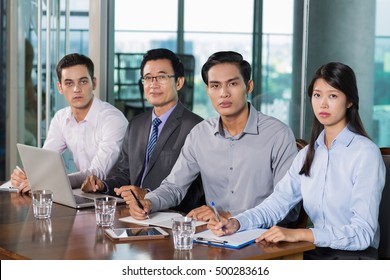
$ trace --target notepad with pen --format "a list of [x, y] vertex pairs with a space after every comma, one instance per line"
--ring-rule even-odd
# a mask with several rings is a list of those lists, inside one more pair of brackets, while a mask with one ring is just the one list
[[197, 233], [194, 236], [194, 242], [214, 246], [224, 247], [228, 248], [239, 249], [248, 245], [255, 242], [255, 239], [261, 235], [267, 229], [261, 229], [253, 229], [239, 232], [229, 235], [219, 237], [215, 235], [209, 230]]
[[11, 181], [8, 181], [6, 182], [0, 186], [0, 191], [15, 192], [17, 192], [18, 189], [17, 188], [12, 186]]
[[[156, 226], [167, 228], [172, 228], [172, 218], [183, 216], [179, 213], [175, 212], [156, 212], [149, 215], [149, 219], [142, 220], [138, 220], [130, 216], [118, 219], [121, 220], [119, 221], [137, 224], [151, 226], [149, 225]], [[196, 226], [200, 226], [208, 223], [201, 221], [196, 221]]]

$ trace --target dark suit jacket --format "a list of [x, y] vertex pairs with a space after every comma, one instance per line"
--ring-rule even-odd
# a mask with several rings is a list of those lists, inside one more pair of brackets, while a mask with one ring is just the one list
[[[178, 157], [182, 147], [188, 134], [195, 125], [203, 120], [202, 118], [188, 110], [179, 102], [167, 120], [158, 138], [147, 168], [143, 184], [143, 188], [156, 189], [170, 172]], [[152, 119], [152, 112], [148, 111], [132, 118], [129, 123], [122, 147], [122, 151], [117, 163], [111, 171], [105, 181], [109, 189], [110, 194], [115, 195], [114, 188], [126, 185], [133, 185], [140, 186], [142, 178], [147, 145], [149, 136]], [[187, 213], [191, 210], [205, 204], [203, 188], [199, 177], [192, 184], [182, 202], [174, 210]]]

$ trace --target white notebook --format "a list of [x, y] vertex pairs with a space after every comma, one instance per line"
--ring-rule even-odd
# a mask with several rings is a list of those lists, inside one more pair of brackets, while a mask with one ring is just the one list
[[11, 181], [8, 181], [6, 182], [0, 186], [0, 191], [16, 192], [17, 192], [17, 188], [16, 188], [11, 185]]
[[[141, 220], [134, 219], [134, 218], [130, 216], [118, 219], [120, 220], [120, 221], [137, 224], [144, 225], [150, 225], [162, 227], [167, 228], [172, 228], [172, 218], [183, 216], [179, 213], [171, 212], [157, 212], [149, 215], [149, 219]], [[207, 222], [200, 221], [196, 221], [196, 226], [199, 226], [207, 224]]]

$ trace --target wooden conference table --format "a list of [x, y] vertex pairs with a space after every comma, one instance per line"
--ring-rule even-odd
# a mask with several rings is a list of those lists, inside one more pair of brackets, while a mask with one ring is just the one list
[[[52, 218], [45, 220], [38, 220], [33, 217], [32, 202], [30, 196], [0, 191], [0, 259], [30, 259], [59, 260], [63, 259], [84, 260], [145, 260], [149, 259], [158, 260], [170, 260], [175, 259], [186, 260], [255, 259], [302, 259], [304, 251], [314, 249], [314, 245], [307, 242], [289, 243], [285, 242], [275, 245], [252, 244], [239, 250], [215, 247], [199, 244], [194, 244], [193, 249], [188, 251], [174, 251], [171, 234], [169, 239], [161, 240], [135, 241], [127, 243], [113, 243], [104, 233], [102, 229], [96, 226], [94, 208], [79, 210], [53, 203]], [[114, 227], [123, 227], [136, 226], [121, 222], [117, 218], [128, 216], [129, 212], [125, 205], [118, 205]]]

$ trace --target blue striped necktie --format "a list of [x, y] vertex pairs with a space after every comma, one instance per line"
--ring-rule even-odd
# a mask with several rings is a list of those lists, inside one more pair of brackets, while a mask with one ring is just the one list
[[161, 123], [161, 121], [159, 118], [155, 118], [153, 121], [152, 134], [151, 134], [147, 148], [147, 160], [149, 161], [150, 158], [154, 148], [157, 141], [158, 131], [158, 127]]

